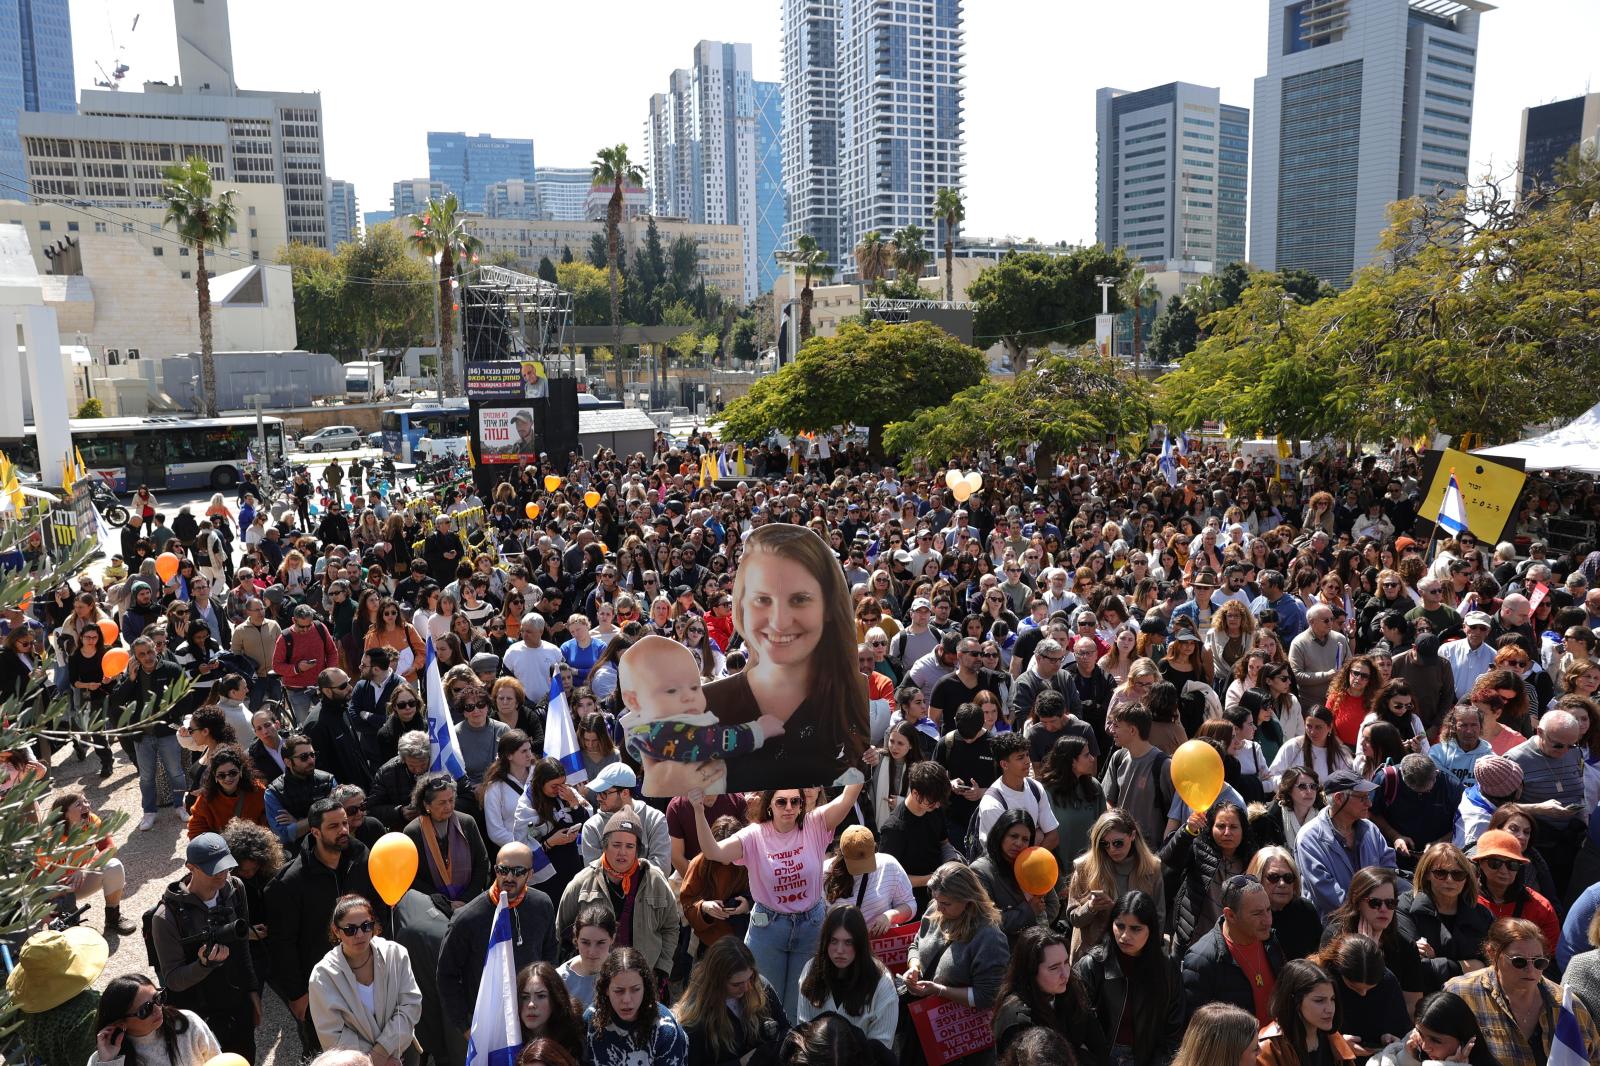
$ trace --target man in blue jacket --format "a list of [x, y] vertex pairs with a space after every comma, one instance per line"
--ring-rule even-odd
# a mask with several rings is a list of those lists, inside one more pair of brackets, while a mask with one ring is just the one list
[[1380, 830], [1368, 817], [1377, 784], [1362, 778], [1351, 770], [1339, 770], [1328, 775], [1323, 786], [1327, 806], [1300, 830], [1296, 847], [1304, 891], [1323, 920], [1343, 903], [1347, 888], [1356, 870], [1370, 866], [1392, 869], [1396, 868], [1396, 855]]

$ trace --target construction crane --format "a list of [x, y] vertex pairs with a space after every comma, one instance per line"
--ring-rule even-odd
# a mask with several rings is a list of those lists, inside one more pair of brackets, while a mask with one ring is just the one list
[[[120, 89], [122, 81], [130, 70], [129, 65], [122, 60], [127, 47], [118, 43], [108, 7], [108, 27], [115, 56], [109, 61], [110, 67], [108, 72], [107, 64], [97, 61], [96, 65], [101, 77], [94, 82], [97, 87], [109, 89], [114, 91]], [[129, 31], [130, 35], [136, 31], [140, 15], [135, 13]]]

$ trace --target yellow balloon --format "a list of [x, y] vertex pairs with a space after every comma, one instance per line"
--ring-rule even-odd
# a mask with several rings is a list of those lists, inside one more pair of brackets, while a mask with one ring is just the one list
[[206, 1061], [205, 1066], [250, 1066], [249, 1062], [243, 1057], [235, 1053], [221, 1053]]
[[957, 482], [951, 489], [953, 495], [958, 502], [964, 502], [972, 495], [972, 488], [963, 480]]
[[945, 480], [948, 488], [954, 490], [958, 482], [963, 481], [963, 476], [959, 470], [952, 466], [947, 472]]
[[552, 474], [545, 476], [543, 483], [547, 492], [555, 492], [561, 483], [561, 477]]
[[1189, 740], [1180, 746], [1172, 756], [1170, 771], [1176, 792], [1193, 811], [1205, 811], [1215, 802], [1222, 791], [1224, 777], [1223, 761], [1212, 746], [1200, 740]]
[[396, 905], [414, 881], [418, 868], [419, 858], [415, 844], [404, 833], [390, 832], [381, 837], [370, 849], [368, 864], [369, 877], [382, 900], [390, 906]]
[[980, 472], [974, 471], [967, 474], [964, 481], [974, 494], [982, 490], [983, 482], [983, 478]]
[[586, 507], [593, 509], [600, 501], [601, 497], [599, 492], [592, 489], [585, 493], [583, 499]]
[[525, 507], [525, 513], [530, 520], [536, 518], [539, 512], [539, 505], [530, 501]]
[[1014, 862], [1014, 875], [1019, 886], [1028, 895], [1041, 896], [1056, 888], [1060, 875], [1059, 864], [1054, 854], [1048, 849], [1036, 846], [1023, 849]]

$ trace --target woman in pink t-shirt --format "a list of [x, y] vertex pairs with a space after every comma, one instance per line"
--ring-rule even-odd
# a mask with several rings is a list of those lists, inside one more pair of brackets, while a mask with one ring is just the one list
[[745, 942], [756, 959], [759, 974], [783, 995], [788, 1017], [798, 1017], [800, 974], [817, 948], [825, 907], [823, 899], [825, 853], [834, 833], [863, 790], [860, 784], [847, 785], [838, 797], [805, 814], [805, 800], [800, 788], [758, 792], [751, 801], [751, 824], [722, 842], [713, 837], [697, 792], [691, 793], [701, 851], [712, 861], [738, 864], [747, 867], [754, 904]]

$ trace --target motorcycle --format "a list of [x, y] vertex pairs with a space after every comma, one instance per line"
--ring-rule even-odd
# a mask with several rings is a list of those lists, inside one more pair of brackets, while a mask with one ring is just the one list
[[102, 480], [96, 478], [91, 481], [89, 491], [91, 500], [109, 525], [116, 527], [125, 526], [129, 518], [129, 511]]

